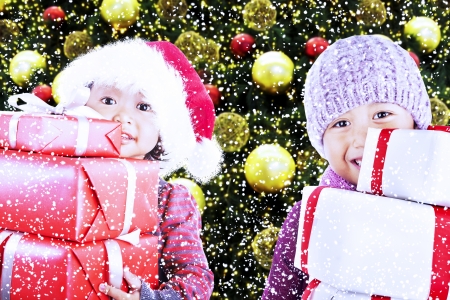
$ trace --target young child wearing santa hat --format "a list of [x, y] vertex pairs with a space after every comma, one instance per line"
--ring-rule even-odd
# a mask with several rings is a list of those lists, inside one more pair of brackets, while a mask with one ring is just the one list
[[[222, 155], [220, 148], [212, 137], [215, 117], [214, 106], [202, 82], [196, 72], [182, 52], [170, 42], [148, 42], [138, 39], [133, 39], [109, 44], [90, 52], [70, 63], [60, 76], [57, 93], [60, 98], [60, 106], [67, 102], [73, 101], [73, 95], [78, 95], [77, 101], [91, 108], [104, 118], [122, 123], [122, 133], [121, 156], [127, 158], [156, 160], [160, 161], [160, 176], [166, 175], [182, 166], [197, 180], [205, 182], [217, 173]], [[105, 283], [99, 287], [100, 291], [115, 299], [209, 299], [213, 288], [213, 275], [208, 265], [200, 237], [201, 219], [195, 200], [184, 186], [164, 182], [161, 178], [159, 189], [158, 208], [159, 226], [153, 234], [159, 237], [158, 253], [160, 258], [159, 273], [160, 286], [158, 290], [151, 289], [126, 267], [124, 271], [124, 277], [132, 289], [128, 294]], [[80, 92], [83, 88], [87, 90], [86, 96], [80, 100]]]
[[[307, 75], [304, 93], [304, 103], [307, 122], [307, 130], [310, 141], [320, 155], [329, 162], [329, 166], [325, 171], [319, 184], [341, 189], [356, 190], [368, 127], [379, 128], [426, 129], [431, 121], [431, 112], [429, 98], [419, 70], [408, 52], [388, 39], [375, 36], [354, 36], [344, 39], [338, 40], [324, 51], [314, 63]], [[300, 299], [308, 283], [308, 275], [294, 267], [301, 202], [297, 202], [289, 213], [283, 225], [276, 245], [271, 268], [262, 299]]]

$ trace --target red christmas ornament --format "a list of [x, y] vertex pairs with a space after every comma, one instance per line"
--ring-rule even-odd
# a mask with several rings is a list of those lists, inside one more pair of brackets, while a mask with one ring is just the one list
[[40, 84], [42, 85], [37, 86], [33, 89], [32, 93], [41, 99], [46, 102], [48, 102], [51, 100], [52, 96], [52, 88], [49, 86], [45, 84]]
[[52, 6], [45, 9], [45, 10], [43, 14], [44, 21], [47, 22], [60, 22], [64, 21], [66, 16], [64, 11], [61, 7], [57, 6]]
[[307, 41], [305, 47], [305, 51], [308, 56], [316, 58], [317, 57], [329, 46], [329, 43], [324, 38], [318, 37], [313, 37]]
[[417, 65], [419, 68], [420, 66], [420, 61], [418, 56], [413, 52], [409, 51], [409, 54], [413, 59]]
[[248, 54], [249, 54], [254, 50], [255, 46], [255, 39], [251, 35], [244, 33], [242, 33], [237, 35], [231, 40], [230, 47], [232, 52], [236, 57], [240, 58], [244, 57]]
[[211, 99], [215, 106], [218, 106], [220, 102], [221, 94], [219, 90], [216, 85], [210, 84], [204, 84], [205, 87]]

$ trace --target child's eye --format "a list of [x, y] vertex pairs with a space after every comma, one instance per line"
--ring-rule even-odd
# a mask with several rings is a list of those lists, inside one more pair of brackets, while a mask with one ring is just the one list
[[151, 111], [151, 106], [149, 104], [145, 103], [140, 103], [137, 105], [137, 109], [141, 110], [142, 111]]
[[107, 97], [104, 98], [103, 99], [102, 97], [101, 102], [107, 105], [112, 105], [116, 104], [116, 101], [114, 99]]
[[387, 117], [387, 116], [391, 115], [391, 113], [382, 111], [383, 112], [377, 112], [374, 117], [374, 119], [379, 119]]
[[334, 124], [333, 127], [345, 127], [350, 125], [350, 122], [348, 121], [341, 120], [343, 121], [339, 121]]

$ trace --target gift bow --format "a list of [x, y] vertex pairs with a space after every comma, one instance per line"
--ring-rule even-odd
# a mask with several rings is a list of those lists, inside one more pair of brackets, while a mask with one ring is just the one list
[[86, 117], [104, 119], [101, 115], [89, 107], [85, 106], [90, 96], [90, 89], [86, 87], [78, 88], [73, 94], [69, 102], [61, 102], [56, 106], [52, 106], [33, 94], [27, 93], [19, 94], [9, 97], [8, 104], [27, 113], [37, 113], [46, 114], [65, 115], [84, 116]]

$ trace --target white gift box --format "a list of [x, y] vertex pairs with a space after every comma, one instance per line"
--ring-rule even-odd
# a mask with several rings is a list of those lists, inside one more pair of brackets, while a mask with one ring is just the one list
[[448, 294], [450, 279], [450, 210], [444, 207], [421, 204], [409, 201], [400, 201], [395, 199], [339, 189], [319, 187], [304, 187], [295, 260], [295, 265], [310, 276], [342, 290], [371, 295], [382, 295], [396, 298], [424, 300], [429, 299], [449, 299]]
[[397, 298], [378, 296], [358, 293], [347, 291], [342, 291], [337, 289], [326, 283], [313, 279], [308, 286], [309, 291], [305, 292], [303, 296], [302, 295], [302, 300], [401, 300]]
[[[450, 157], [448, 156], [450, 147], [450, 133], [442, 131], [430, 130], [380, 129], [369, 128], [367, 135], [357, 189], [359, 191], [382, 195], [393, 198], [405, 199], [437, 205], [450, 206]], [[450, 128], [442, 126], [441, 130]]]

